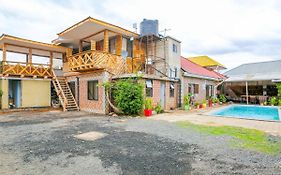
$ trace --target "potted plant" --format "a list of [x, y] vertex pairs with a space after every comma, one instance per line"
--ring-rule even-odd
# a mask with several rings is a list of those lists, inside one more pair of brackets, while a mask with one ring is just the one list
[[152, 99], [151, 98], [147, 98], [145, 101], [145, 105], [144, 114], [147, 118], [148, 117], [152, 115], [153, 106], [152, 105]]
[[208, 101], [204, 100], [202, 102], [202, 108], [206, 108], [207, 104], [207, 102]]
[[159, 114], [163, 112], [162, 108], [160, 103], [157, 103], [156, 107], [154, 109], [157, 114]]
[[186, 111], [190, 110], [190, 96], [191, 95], [187, 94], [184, 96], [184, 108]]
[[197, 102], [196, 101], [194, 105], [197, 110], [199, 107], [199, 103]]

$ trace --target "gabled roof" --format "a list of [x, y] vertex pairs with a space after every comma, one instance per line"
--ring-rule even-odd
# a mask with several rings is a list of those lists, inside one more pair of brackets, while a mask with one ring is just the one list
[[138, 34], [129, 30], [123, 28], [113, 24], [97, 19], [93, 18], [89, 16], [85, 19], [75, 24], [61, 32], [56, 35], [58, 35], [60, 36], [75, 29], [80, 26], [82, 26], [88, 23], [93, 23], [106, 27], [110, 28], [114, 31], [120, 31], [120, 33], [125, 33], [129, 35], [136, 36], [138, 36]]
[[224, 73], [226, 75], [229, 77], [226, 81], [230, 82], [239, 81], [249, 81], [268, 80], [276, 80], [281, 79], [281, 60], [276, 60], [278, 61], [272, 61], [253, 63], [243, 64], [239, 66]]
[[191, 61], [201, 66], [206, 67], [219, 67], [221, 69], [226, 69], [225, 66], [222, 65], [222, 64], [207, 56], [196, 56], [198, 57], [193, 57], [187, 58]]
[[37, 41], [35, 41], [18, 37], [13, 36], [5, 34], [2, 34], [0, 37], [0, 50], [3, 46], [3, 44], [8, 44], [16, 46], [30, 47], [29, 48], [45, 50], [57, 52], [66, 52], [67, 48], [66, 47], [58, 46], [57, 46], [53, 44], [45, 43]]
[[187, 74], [199, 77], [203, 79], [213, 79], [217, 80], [225, 78], [224, 77], [224, 76], [216, 72], [212, 71], [209, 70], [197, 64], [196, 64], [189, 60], [183, 57], [181, 57], [181, 67]]

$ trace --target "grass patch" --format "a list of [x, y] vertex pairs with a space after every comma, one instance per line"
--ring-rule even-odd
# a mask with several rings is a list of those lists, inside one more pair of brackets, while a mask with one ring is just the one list
[[190, 128], [196, 131], [206, 134], [220, 136], [230, 136], [234, 139], [231, 140], [231, 145], [235, 147], [242, 148], [250, 150], [264, 153], [268, 154], [273, 155], [277, 154], [281, 152], [281, 142], [270, 138], [267, 134], [262, 131], [257, 130], [253, 129], [249, 129], [237, 127], [225, 126], [211, 126], [199, 125], [193, 124], [189, 122], [178, 122], [177, 125], [183, 128]]

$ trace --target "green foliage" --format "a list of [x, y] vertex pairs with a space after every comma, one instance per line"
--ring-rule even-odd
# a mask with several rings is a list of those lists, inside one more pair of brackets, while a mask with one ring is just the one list
[[158, 114], [163, 112], [162, 108], [160, 103], [157, 103], [157, 106], [155, 108], [156, 113]]
[[183, 128], [190, 128], [198, 132], [218, 136], [230, 136], [234, 139], [231, 140], [231, 146], [247, 149], [264, 153], [269, 154], [279, 154], [281, 151], [281, 142], [279, 141], [273, 140], [266, 135], [267, 134], [263, 132], [258, 130], [242, 128], [238, 127], [224, 126], [212, 126], [198, 125], [192, 124], [188, 122], [178, 122], [178, 125]]
[[145, 103], [145, 109], [148, 110], [152, 110], [153, 109], [152, 102], [152, 98], [146, 98]]
[[187, 105], [185, 106], [190, 105], [190, 99], [191, 95], [190, 94], [186, 94], [184, 97], [184, 105]]
[[3, 90], [0, 90], [0, 97], [4, 96], [3, 95]]
[[219, 97], [219, 101], [223, 103], [225, 103], [227, 100], [224, 94], [220, 94]]
[[278, 106], [281, 106], [281, 83], [277, 83], [278, 97]]
[[203, 101], [202, 99], [202, 104], [206, 104], [207, 102], [205, 98]]
[[274, 106], [275, 105], [277, 104], [277, 98], [275, 97], [271, 97], [270, 102], [269, 100], [270, 105]]
[[281, 98], [281, 83], [277, 83], [278, 97], [280, 100]]
[[111, 89], [112, 91], [114, 101], [117, 107], [122, 110], [124, 114], [131, 115], [139, 114], [143, 108], [144, 95], [143, 94], [143, 88], [144, 88], [142, 84], [136, 83], [136, 80], [132, 79], [126, 79], [124, 80], [119, 80], [113, 83], [104, 83], [103, 86], [107, 89]]
[[218, 103], [219, 101], [219, 99], [215, 97], [213, 97], [211, 99], [213, 104], [214, 103]]

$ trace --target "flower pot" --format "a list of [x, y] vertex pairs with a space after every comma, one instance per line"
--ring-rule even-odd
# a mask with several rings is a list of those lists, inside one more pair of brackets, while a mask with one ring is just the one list
[[152, 115], [152, 110], [146, 109], [144, 110], [144, 114], [147, 118], [148, 117]]
[[185, 105], [184, 108], [187, 112], [188, 111], [190, 110], [190, 106], [189, 105]]
[[206, 108], [207, 106], [206, 102], [205, 104], [204, 102], [202, 105], [203, 108]]
[[208, 106], [211, 107], [213, 106], [213, 104], [212, 100], [209, 100], [208, 102]]

